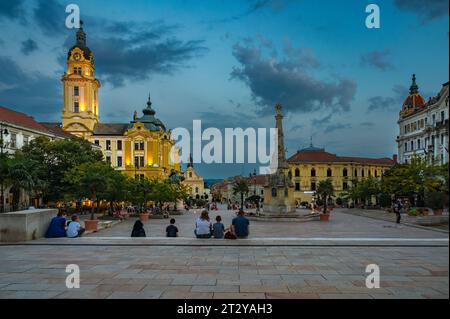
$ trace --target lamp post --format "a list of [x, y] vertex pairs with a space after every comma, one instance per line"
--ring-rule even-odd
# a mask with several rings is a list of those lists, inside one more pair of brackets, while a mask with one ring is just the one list
[[[4, 144], [4, 136], [10, 135], [7, 129], [5, 128], [0, 124], [0, 159], [3, 159], [4, 153], [4, 147], [6, 147], [6, 144]], [[5, 209], [4, 208], [4, 187], [3, 178], [0, 183], [0, 212], [3, 213], [4, 213]]]

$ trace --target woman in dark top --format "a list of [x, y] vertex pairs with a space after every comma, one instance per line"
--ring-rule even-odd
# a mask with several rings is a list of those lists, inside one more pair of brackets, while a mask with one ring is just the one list
[[134, 225], [131, 235], [131, 237], [146, 237], [146, 235], [145, 231], [143, 227], [143, 223], [139, 220], [137, 220]]

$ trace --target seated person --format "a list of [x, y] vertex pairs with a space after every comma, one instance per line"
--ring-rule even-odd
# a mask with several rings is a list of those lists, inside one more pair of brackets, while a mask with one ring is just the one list
[[195, 232], [194, 232], [197, 238], [211, 238], [212, 232], [212, 225], [210, 221], [208, 212], [205, 210], [203, 210], [200, 217], [197, 219], [195, 227]]
[[213, 235], [215, 239], [222, 239], [224, 238], [225, 228], [222, 222], [221, 223], [222, 219], [221, 216], [217, 216], [216, 219], [216, 223], [214, 223], [213, 228]]
[[66, 219], [63, 212], [59, 211], [57, 215], [58, 216], [53, 217], [51, 221], [45, 236], [47, 238], [55, 238], [66, 237]]
[[238, 216], [233, 219], [232, 222], [231, 228], [233, 233], [235, 234], [237, 238], [244, 239], [248, 237], [249, 233], [249, 221], [245, 216], [244, 217], [245, 213], [241, 208], [238, 213]]
[[143, 223], [139, 220], [137, 220], [134, 225], [131, 235], [131, 237], [146, 237], [146, 234]]
[[67, 232], [67, 237], [72, 238], [81, 237], [82, 235], [85, 231], [85, 229], [81, 227], [80, 220], [78, 216], [76, 215], [72, 215], [70, 224], [68, 225]]
[[169, 237], [177, 237], [178, 235], [178, 228], [174, 225], [175, 223], [175, 219], [172, 218], [170, 221], [170, 225], [166, 227], [166, 236]]

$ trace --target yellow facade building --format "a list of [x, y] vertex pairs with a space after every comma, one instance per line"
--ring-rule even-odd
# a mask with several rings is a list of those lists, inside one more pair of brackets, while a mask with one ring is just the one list
[[174, 148], [175, 143], [171, 138], [171, 133], [160, 120], [155, 117], [155, 111], [152, 107], [150, 96], [141, 116], [136, 112], [129, 123], [101, 123], [99, 117], [99, 97], [100, 81], [95, 78], [95, 72], [94, 53], [86, 46], [86, 35], [81, 25], [76, 35], [76, 44], [69, 50], [67, 58], [67, 70], [62, 78], [64, 97], [64, 105], [62, 115], [62, 128], [67, 132], [86, 139], [100, 147], [106, 160], [116, 169], [128, 175], [141, 178], [166, 177], [174, 171], [179, 174], [180, 170], [179, 151]]
[[305, 202], [312, 203], [316, 189], [319, 182], [325, 180], [330, 179], [334, 186], [336, 198], [342, 197], [343, 193], [351, 187], [353, 181], [359, 181], [363, 179], [371, 177], [376, 178], [381, 178], [385, 171], [394, 165], [396, 159], [384, 158], [344, 157], [329, 153], [322, 148], [316, 148], [311, 143], [310, 147], [300, 150], [288, 159], [288, 163], [291, 170], [292, 178], [294, 185], [294, 197], [297, 203]]

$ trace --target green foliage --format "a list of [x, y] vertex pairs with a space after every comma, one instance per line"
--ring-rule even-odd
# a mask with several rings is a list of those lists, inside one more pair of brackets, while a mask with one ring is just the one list
[[446, 194], [443, 192], [439, 192], [433, 191], [435, 192], [427, 192], [425, 195], [425, 206], [428, 207], [432, 208], [434, 210], [439, 209], [443, 209], [444, 207], [445, 202], [447, 198]]
[[328, 180], [320, 181], [318, 184], [316, 194], [318, 195], [322, 202], [324, 207], [323, 208], [323, 212], [327, 214], [327, 203], [334, 195], [334, 188], [331, 179], [326, 179]]
[[385, 193], [381, 193], [379, 196], [379, 205], [382, 207], [390, 207], [392, 202], [391, 196], [390, 195]]
[[33, 173], [38, 192], [43, 195], [45, 201], [55, 201], [62, 200], [68, 191], [67, 184], [64, 180], [66, 172], [83, 163], [92, 163], [102, 161], [103, 157], [101, 152], [93, 149], [91, 143], [83, 139], [79, 138], [52, 141], [45, 137], [40, 137], [33, 140], [27, 145], [23, 147], [22, 151], [23, 155], [33, 168]]
[[233, 192], [236, 196], [236, 194], [240, 194], [241, 200], [241, 208], [243, 207], [244, 201], [244, 195], [245, 197], [248, 193], [249, 191], [249, 185], [246, 179], [242, 178], [237, 178], [234, 183], [233, 186]]

